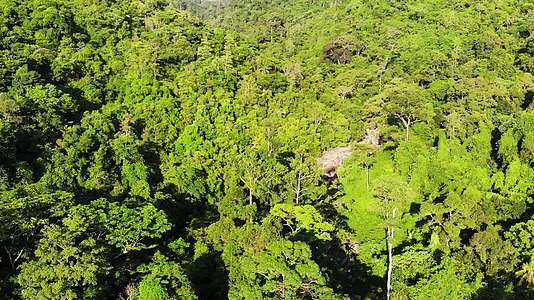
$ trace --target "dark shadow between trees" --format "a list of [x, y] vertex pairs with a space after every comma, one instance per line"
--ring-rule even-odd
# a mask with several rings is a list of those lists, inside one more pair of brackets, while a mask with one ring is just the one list
[[220, 253], [214, 252], [209, 252], [196, 259], [188, 268], [189, 275], [193, 288], [200, 299], [213, 300], [228, 299], [229, 284], [228, 273], [220, 255]]
[[[344, 242], [334, 235], [331, 241], [322, 241], [316, 240], [309, 243], [312, 250], [312, 258], [320, 267], [329, 280], [329, 284], [335, 292], [348, 295], [352, 299], [361, 299], [365, 298], [376, 299], [381, 299], [381, 292], [384, 282], [383, 278], [373, 275], [371, 269], [362, 262], [358, 257], [356, 244]], [[346, 218], [340, 215], [332, 203], [322, 203], [319, 208], [325, 218], [335, 224], [336, 228], [341, 228], [348, 229], [346, 222]]]

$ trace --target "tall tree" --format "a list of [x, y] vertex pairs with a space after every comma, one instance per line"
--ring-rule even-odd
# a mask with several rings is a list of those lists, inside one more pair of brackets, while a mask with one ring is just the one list
[[410, 205], [413, 200], [413, 192], [408, 185], [399, 178], [395, 177], [381, 177], [374, 183], [373, 190], [373, 194], [378, 200], [378, 213], [382, 219], [386, 234], [386, 238], [388, 257], [387, 284], [387, 299], [390, 299], [391, 293], [391, 287], [393, 271], [393, 250], [395, 242], [395, 235], [396, 231], [402, 228], [401, 221], [405, 214], [409, 213]]
[[430, 121], [434, 114], [432, 102], [429, 101], [423, 89], [417, 85], [400, 79], [394, 79], [388, 84], [382, 92], [370, 100], [366, 105], [364, 110], [369, 117], [382, 119], [382, 122], [387, 121], [387, 118], [394, 117], [401, 122], [405, 130], [405, 141], [409, 139], [410, 128], [414, 123], [422, 121]]

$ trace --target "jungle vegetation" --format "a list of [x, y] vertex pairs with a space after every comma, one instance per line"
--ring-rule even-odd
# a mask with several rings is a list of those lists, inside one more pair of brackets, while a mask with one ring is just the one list
[[[121, 299], [125, 300], [216, 299], [534, 299], [534, 3], [530, 0], [217, 0], [0, 0], [0, 299]], [[326, 174], [317, 162], [325, 151], [349, 146], [352, 155]], [[368, 143], [372, 132], [377, 143]]]

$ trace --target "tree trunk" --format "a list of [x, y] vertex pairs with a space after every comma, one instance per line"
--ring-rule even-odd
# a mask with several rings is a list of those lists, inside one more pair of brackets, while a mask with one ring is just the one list
[[[242, 177], [240, 177], [240, 180], [244, 183], [246, 188], [249, 189], [249, 196], [248, 194], [249, 201], [249, 205], [252, 205], [253, 201], [253, 191], [251, 185]], [[251, 180], [252, 182], [252, 179]], [[255, 183], [255, 180], [254, 181]]]
[[15, 258], [12, 257], [11, 253], [8, 249], [8, 248], [4, 246], [4, 249], [8, 256], [9, 261], [12, 269], [13, 271], [16, 270], [16, 264], [18, 260], [19, 260], [21, 256], [24, 251], [24, 249], [20, 250]]
[[418, 119], [416, 118], [412, 119], [412, 117], [408, 116], [404, 117], [404, 116], [398, 113], [396, 114], [395, 114], [402, 122], [406, 130], [405, 131], [405, 141], [408, 141], [409, 137], [409, 131], [411, 124], [416, 122]]
[[401, 120], [403, 124], [405, 127], [405, 141], [408, 141], [409, 137], [409, 130], [412, 122], [411, 118], [406, 118], [406, 119], [401, 117]]
[[296, 204], [298, 205], [300, 200], [301, 188], [301, 171], [299, 171], [297, 179], [296, 196]]
[[366, 190], [369, 190], [369, 165], [366, 165]]
[[388, 257], [388, 261], [387, 282], [387, 300], [391, 299], [390, 298], [391, 290], [392, 270], [393, 268], [393, 263], [392, 250], [393, 246], [392, 244], [393, 242], [394, 232], [392, 228], [388, 226], [387, 229], [387, 239]]

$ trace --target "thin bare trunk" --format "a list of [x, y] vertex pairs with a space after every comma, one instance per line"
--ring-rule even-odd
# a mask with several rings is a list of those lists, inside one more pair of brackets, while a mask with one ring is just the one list
[[8, 256], [12, 270], [15, 270], [16, 268], [16, 264], [17, 262], [20, 258], [24, 251], [24, 249], [20, 250], [15, 258], [13, 258], [10, 251], [4, 245], [4, 249]]
[[392, 228], [388, 226], [387, 229], [387, 239], [388, 257], [388, 261], [387, 282], [387, 300], [389, 300], [390, 299], [391, 289], [392, 273], [393, 267], [393, 257], [392, 253], [394, 232]]
[[408, 141], [409, 137], [409, 132], [411, 124], [411, 119], [409, 118], [408, 117], [405, 121], [403, 118], [403, 122], [406, 130], [405, 131], [405, 141]]
[[412, 119], [409, 117], [404, 117], [400, 114], [395, 114], [402, 122], [405, 128], [405, 141], [408, 141], [409, 137], [409, 129], [412, 123]]
[[248, 182], [243, 179], [245, 178], [241, 177], [240, 176], [240, 180], [245, 184], [245, 186], [249, 191], [249, 205], [252, 205], [253, 201], [253, 192], [252, 188]]
[[299, 171], [297, 179], [296, 196], [296, 204], [299, 204], [301, 191], [301, 171]]
[[366, 189], [369, 190], [369, 167], [370, 166], [366, 165]]

